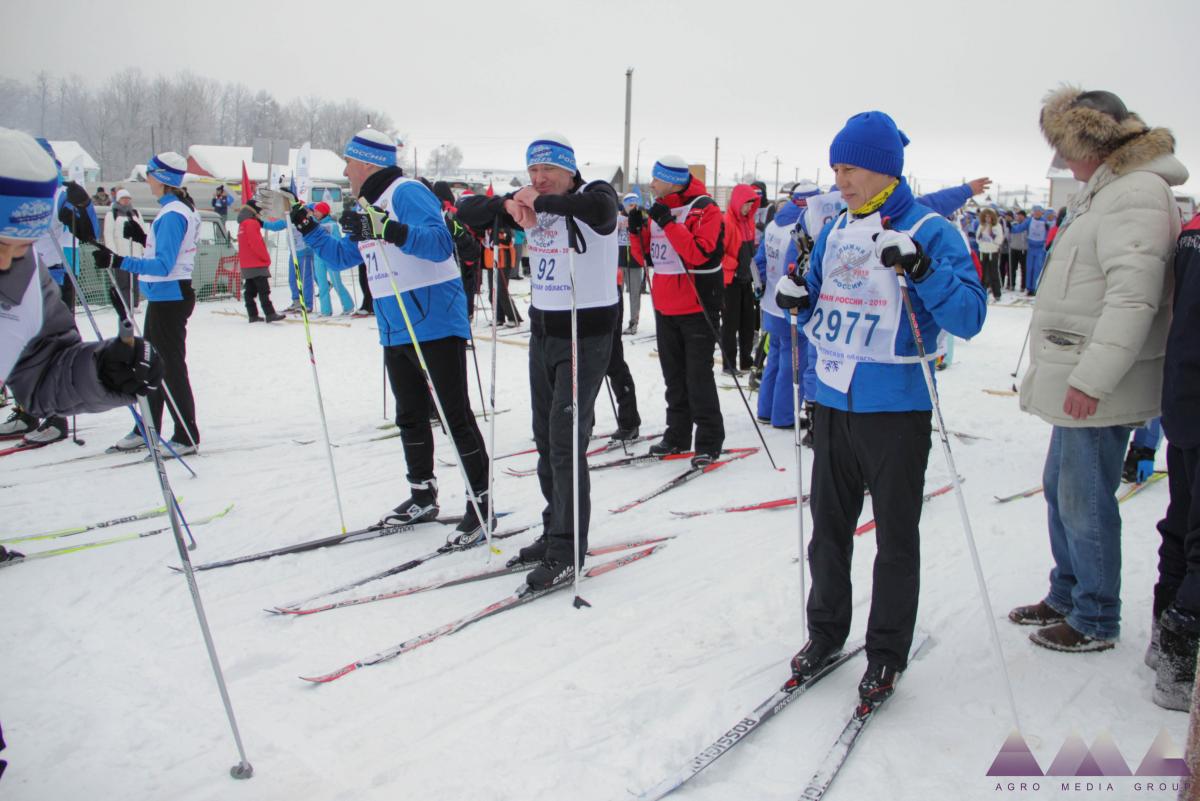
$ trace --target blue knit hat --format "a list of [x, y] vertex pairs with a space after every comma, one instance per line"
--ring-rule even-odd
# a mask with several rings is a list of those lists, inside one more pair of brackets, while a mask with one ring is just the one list
[[675, 155], [666, 155], [659, 158], [655, 164], [652, 173], [653, 177], [670, 184], [686, 186], [690, 183], [691, 175], [687, 162], [682, 157]]
[[0, 237], [19, 240], [35, 240], [47, 232], [54, 217], [53, 199], [59, 183], [58, 170], [53, 161], [32, 137], [20, 131], [0, 128]]
[[376, 129], [368, 128], [359, 131], [346, 145], [343, 154], [346, 158], [383, 167], [391, 167], [396, 165], [397, 149], [395, 142], [390, 136]]
[[527, 167], [541, 164], [555, 166], [573, 173], [577, 172], [575, 153], [569, 140], [563, 135], [556, 133], [545, 133], [535, 138], [527, 148], [526, 157]]
[[830, 165], [847, 164], [863, 168], [889, 176], [899, 177], [903, 174], [904, 148], [910, 140], [896, 125], [890, 116], [880, 111], [869, 111], [853, 115], [834, 138], [830, 148]]
[[165, 152], [151, 157], [146, 166], [146, 174], [167, 185], [178, 187], [182, 186], [186, 172], [187, 163], [185, 159], [176, 152]]

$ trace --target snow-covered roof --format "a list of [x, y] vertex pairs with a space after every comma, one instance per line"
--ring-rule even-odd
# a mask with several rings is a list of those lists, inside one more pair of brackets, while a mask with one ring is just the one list
[[[240, 182], [242, 175], [242, 165], [244, 160], [248, 175], [253, 180], [267, 180], [267, 164], [251, 160], [252, 148], [243, 146], [192, 145], [189, 149], [189, 170], [194, 170], [200, 175], [209, 176], [223, 181]], [[345, 161], [331, 149], [312, 149], [310, 156], [310, 175], [313, 180], [328, 181], [344, 181]], [[287, 175], [294, 175], [298, 148], [293, 148], [289, 151]]]
[[65, 170], [77, 157], [82, 156], [83, 160], [82, 165], [85, 170], [89, 171], [94, 170], [98, 171], [101, 167], [90, 154], [76, 141], [50, 141], [51, 146]]
[[611, 183], [615, 183], [622, 166], [618, 164], [595, 163], [587, 162], [579, 166], [579, 171], [585, 180], [602, 180]]

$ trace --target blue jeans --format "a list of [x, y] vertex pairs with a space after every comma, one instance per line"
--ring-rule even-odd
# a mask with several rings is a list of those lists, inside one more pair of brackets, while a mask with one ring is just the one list
[[[304, 303], [308, 311], [312, 311], [314, 304], [313, 282], [314, 264], [314, 254], [312, 250], [306, 248], [296, 254], [302, 276]], [[300, 295], [298, 289], [296, 274], [296, 266], [290, 262], [287, 266], [292, 303], [298, 302]]]
[[354, 308], [354, 304], [349, 292], [345, 288], [342, 282], [340, 271], [331, 266], [324, 260], [318, 257], [315, 261], [315, 275], [317, 283], [321, 314], [327, 316], [332, 315], [332, 306], [330, 294], [331, 286], [337, 292], [344, 314], [349, 314]]
[[1130, 433], [1129, 427], [1065, 428], [1055, 426], [1053, 430], [1043, 474], [1043, 485], [1047, 502], [1050, 543], [1055, 566], [1050, 573], [1050, 590], [1044, 602], [1066, 616], [1067, 623], [1077, 631], [1095, 639], [1115, 639], [1119, 635], [1121, 567], [1121, 518], [1115, 494], [1120, 484], [1123, 460]]

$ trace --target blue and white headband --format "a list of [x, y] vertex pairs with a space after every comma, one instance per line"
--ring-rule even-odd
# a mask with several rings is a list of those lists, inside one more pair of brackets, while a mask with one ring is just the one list
[[0, 128], [0, 238], [34, 241], [47, 233], [54, 218], [54, 198], [59, 185], [58, 171], [52, 159], [33, 138], [19, 131]]
[[539, 138], [531, 143], [527, 148], [526, 159], [527, 167], [542, 164], [558, 167], [566, 170], [574, 174], [577, 170], [575, 153], [571, 145], [562, 138], [555, 139]]
[[387, 137], [381, 134], [364, 130], [352, 138], [345, 147], [343, 155], [347, 158], [383, 167], [391, 167], [396, 165], [397, 149], [395, 144]]
[[154, 178], [164, 184], [175, 187], [182, 187], [186, 170], [168, 164], [163, 157], [168, 154], [156, 155], [148, 161], [146, 169], [147, 175]]
[[691, 180], [690, 172], [686, 166], [667, 166], [660, 161], [655, 163], [652, 173], [653, 177], [669, 184], [687, 186]]

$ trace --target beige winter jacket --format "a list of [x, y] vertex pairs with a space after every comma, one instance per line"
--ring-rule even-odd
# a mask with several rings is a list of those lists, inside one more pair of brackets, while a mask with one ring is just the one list
[[[1170, 318], [1171, 279], [1170, 262], [1181, 225], [1170, 186], [1185, 183], [1189, 173], [1173, 155], [1173, 139], [1167, 130], [1154, 129], [1119, 148], [1103, 163], [1070, 205], [1067, 227], [1060, 229], [1047, 260], [1037, 292], [1030, 332], [1030, 366], [1021, 385], [1020, 408], [1056, 426], [1093, 427], [1141, 423], [1160, 414], [1163, 357]], [[1062, 411], [1068, 385], [1100, 400], [1096, 415], [1077, 422]]]

